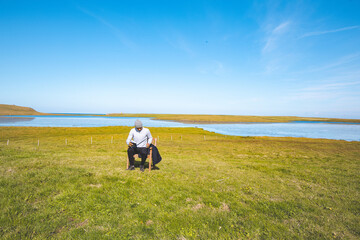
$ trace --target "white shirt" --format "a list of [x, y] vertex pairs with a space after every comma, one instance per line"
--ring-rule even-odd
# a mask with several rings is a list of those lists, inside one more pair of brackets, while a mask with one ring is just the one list
[[132, 129], [131, 129], [128, 137], [126, 141], [127, 145], [131, 142], [129, 141], [136, 143], [137, 147], [146, 147], [147, 142], [149, 144], [153, 143], [152, 142], [152, 136], [149, 129], [143, 127], [141, 131], [139, 131], [135, 128], [134, 128]]

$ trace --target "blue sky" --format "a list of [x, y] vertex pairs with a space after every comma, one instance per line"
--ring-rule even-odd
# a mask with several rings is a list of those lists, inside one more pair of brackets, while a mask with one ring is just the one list
[[217, 1], [213, 0], [201, 1], [172, 0], [164, 1], [32, 1], [0, 0], [0, 103], [32, 107], [41, 112], [132, 113], [185, 113], [251, 115], [285, 115], [360, 118], [360, 1]]

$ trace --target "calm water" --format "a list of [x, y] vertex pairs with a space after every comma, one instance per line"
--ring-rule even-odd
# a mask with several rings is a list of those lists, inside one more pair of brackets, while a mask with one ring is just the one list
[[[284, 136], [295, 137], [322, 138], [335, 139], [341, 139], [351, 141], [360, 141], [360, 124], [340, 124], [318, 123], [292, 122], [294, 123], [260, 123], [238, 124], [188, 124], [166, 121], [153, 120], [149, 118], [140, 118], [145, 127], [198, 127], [208, 131], [214, 132], [226, 135], [245, 136], [263, 136], [286, 137]], [[112, 126], [133, 126], [134, 122], [137, 118], [123, 117], [108, 117], [76, 116], [13, 116], [11, 117], [0, 117], [0, 126], [23, 126], [46, 127], [89, 127]]]

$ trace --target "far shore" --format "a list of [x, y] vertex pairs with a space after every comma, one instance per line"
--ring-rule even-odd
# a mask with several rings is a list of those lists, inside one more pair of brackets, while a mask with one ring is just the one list
[[360, 123], [360, 119], [351, 119], [329, 118], [318, 118], [308, 117], [286, 116], [255, 116], [233, 115], [202, 115], [180, 114], [125, 114], [108, 114], [105, 116], [116, 117], [148, 117], [157, 120], [171, 121], [192, 124], [223, 124], [246, 123], [287, 123], [297, 121], [319, 122], [338, 123]]
[[[217, 121], [206, 121], [186, 120], [170, 120], [153, 118], [153, 120], [163, 121], [172, 122], [177, 122], [187, 124], [200, 124], [198, 125], [205, 124], [262, 124], [281, 123], [288, 123], [297, 122], [297, 120], [293, 121], [282, 122], [278, 121], [270, 122], [271, 121], [263, 122], [252, 121], [244, 122], [233, 122], [229, 121], [225, 122]], [[358, 121], [354, 120], [354, 122], [344, 121], [321, 121], [305, 120], [300, 121], [303, 122], [311, 122], [318, 123], [337, 124], [360, 124], [360, 121]]]
[[231, 115], [205, 115], [171, 114], [104, 114], [90, 114], [68, 113], [42, 113], [38, 112], [34, 114], [0, 114], [0, 116], [7, 116], [11, 117], [18, 116], [81, 116], [108, 117], [140, 117], [151, 118], [154, 120], [160, 120], [165, 121], [178, 122], [188, 124], [227, 124], [266, 123], [287, 123], [299, 121], [309, 122], [313, 122], [340, 123], [346, 123], [350, 124], [355, 123], [360, 123], [360, 119], [351, 119], [329, 118], [316, 118], [308, 117], [286, 116], [253, 116]]
[[317, 122], [340, 123], [360, 123], [360, 119], [352, 119], [330, 118], [288, 116], [258, 116], [236, 115], [232, 115], [188, 114], [141, 114], [121, 113], [99, 114], [60, 113], [44, 113], [36, 111], [32, 108], [13, 105], [0, 104], [0, 116], [71, 116], [90, 116], [113, 117], [145, 117], [157, 120], [171, 121], [190, 124], [223, 124], [246, 123], [287, 123], [297, 121]]

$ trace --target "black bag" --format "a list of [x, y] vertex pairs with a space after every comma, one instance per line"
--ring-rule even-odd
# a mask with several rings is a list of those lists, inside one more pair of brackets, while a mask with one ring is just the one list
[[151, 144], [150, 147], [151, 149], [152, 147], [152, 157], [153, 165], [157, 164], [158, 163], [162, 160], [162, 158], [157, 147], [155, 145]]

